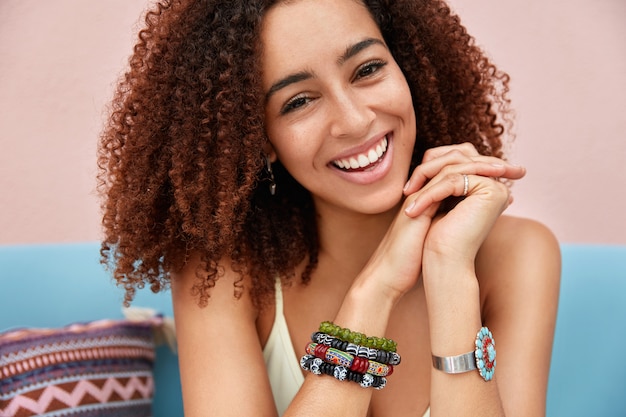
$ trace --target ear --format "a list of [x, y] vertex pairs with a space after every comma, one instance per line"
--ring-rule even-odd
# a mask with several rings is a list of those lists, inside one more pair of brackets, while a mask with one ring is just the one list
[[272, 145], [268, 140], [265, 144], [263, 148], [264, 154], [268, 156], [270, 161], [272, 163], [276, 162], [278, 158], [273, 146]]

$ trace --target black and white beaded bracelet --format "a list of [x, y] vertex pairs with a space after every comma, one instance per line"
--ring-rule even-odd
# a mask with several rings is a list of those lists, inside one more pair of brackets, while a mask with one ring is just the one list
[[379, 349], [362, 346], [351, 343], [322, 332], [314, 332], [311, 337], [311, 341], [326, 345], [336, 349], [338, 349], [351, 354], [357, 356], [385, 364], [393, 365], [395, 366], [400, 364], [401, 356], [396, 352], [391, 352]]
[[330, 364], [312, 355], [304, 355], [300, 361], [301, 368], [317, 375], [327, 375], [332, 376], [341, 381], [350, 381], [358, 383], [362, 388], [373, 388], [379, 390], [383, 389], [386, 385], [387, 381], [385, 377], [375, 376], [367, 373], [365, 374], [354, 372], [343, 366]]

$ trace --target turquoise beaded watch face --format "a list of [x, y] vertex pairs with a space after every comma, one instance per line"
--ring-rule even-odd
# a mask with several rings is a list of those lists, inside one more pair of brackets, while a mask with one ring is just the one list
[[481, 376], [486, 382], [492, 379], [495, 371], [496, 363], [496, 356], [495, 341], [491, 332], [487, 327], [482, 327], [477, 335], [475, 345], [476, 346], [475, 351], [476, 365]]

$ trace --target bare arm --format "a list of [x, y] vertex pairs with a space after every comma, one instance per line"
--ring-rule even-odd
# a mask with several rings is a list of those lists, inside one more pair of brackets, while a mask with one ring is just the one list
[[542, 415], [545, 411], [545, 396], [555, 318], [559, 276], [559, 249], [554, 237], [543, 226], [524, 220], [499, 217], [511, 200], [508, 188], [480, 173], [472, 171], [473, 164], [467, 162], [495, 162], [462, 145], [432, 150], [412, 178], [415, 204], [407, 214], [412, 215], [450, 195], [460, 195], [465, 176], [470, 178], [469, 194], [455, 208], [434, 220], [426, 239], [423, 260], [424, 279], [430, 323], [432, 353], [441, 356], [454, 356], [473, 350], [473, 341], [479, 328], [484, 324], [490, 326], [496, 340], [498, 355], [498, 367], [494, 381], [484, 382], [475, 371], [454, 376], [434, 369], [431, 380], [431, 412], [433, 416], [479, 416]]
[[[372, 336], [381, 336], [385, 334], [392, 310], [396, 302], [401, 296], [404, 288], [413, 287], [421, 268], [419, 260], [408, 264], [399, 260], [415, 259], [415, 253], [421, 253], [421, 245], [430, 224], [430, 218], [424, 216], [417, 219], [410, 219], [405, 216], [398, 216], [374, 255], [355, 280], [347, 294], [334, 320], [336, 324]], [[297, 395], [294, 399], [285, 416], [307, 416], [318, 415], [344, 417], [354, 416], [362, 417], [368, 415], [373, 389], [365, 389], [352, 382], [339, 381], [327, 376], [322, 377], [309, 374]]]
[[499, 221], [480, 251], [477, 264], [482, 266], [477, 271], [481, 281], [484, 320], [497, 335], [498, 361], [498, 386], [505, 411], [507, 416], [545, 416], [547, 386], [558, 302], [560, 275], [560, 249], [558, 243], [550, 231], [542, 225], [533, 221], [505, 216]]
[[[172, 280], [172, 292], [175, 317], [184, 408], [186, 417], [214, 415], [219, 416], [236, 416], [249, 415], [273, 417], [277, 414], [255, 324], [256, 312], [247, 292], [238, 301], [233, 295], [233, 281], [238, 276], [228, 268], [212, 290], [208, 305], [201, 309], [190, 292], [195, 275], [196, 260]], [[363, 389], [357, 384], [338, 381], [331, 377], [320, 377], [310, 374], [284, 416], [308, 416], [317, 414], [327, 416], [366, 416], [372, 389]], [[361, 279], [354, 285], [335, 320], [344, 326], [374, 335], [384, 334], [393, 302], [377, 303], [377, 309], [370, 308], [372, 299], [380, 295], [372, 280]]]
[[[233, 295], [233, 281], [238, 276], [227, 268], [224, 276], [219, 279], [212, 290], [208, 306], [200, 308], [191, 292], [198, 260], [192, 260], [184, 271], [176, 275], [172, 281], [172, 288], [185, 416], [265, 416], [272, 417], [277, 415], [255, 325], [256, 312], [247, 292], [238, 301]], [[284, 416], [306, 416], [317, 415], [345, 417], [367, 415], [372, 390], [362, 388], [357, 384], [338, 381], [331, 377], [320, 377], [310, 374]], [[389, 314], [393, 306], [392, 297], [383, 297], [376, 305], [377, 309], [372, 309], [372, 301], [381, 295], [376, 280], [364, 279], [369, 276], [365, 271], [361, 279], [356, 281], [345, 300], [335, 321], [345, 326], [373, 335], [384, 335]], [[250, 285], [246, 279], [245, 285]]]
[[256, 312], [246, 291], [238, 301], [233, 294], [233, 282], [238, 276], [228, 268], [211, 291], [211, 297], [207, 306], [201, 309], [191, 292], [198, 260], [192, 260], [184, 270], [172, 279], [172, 293], [177, 336], [184, 409], [186, 417], [226, 416], [253, 416], [273, 417], [277, 415], [255, 325]]
[[[434, 370], [432, 375], [431, 396], [432, 415], [473, 415], [544, 416], [548, 377], [558, 298], [560, 270], [560, 257], [558, 244], [550, 232], [542, 225], [525, 219], [517, 219], [504, 216], [499, 219], [478, 253], [476, 276], [469, 271], [465, 280], [460, 270], [443, 268], [429, 269], [435, 276], [429, 278], [445, 282], [447, 278], [453, 277], [457, 291], [446, 288], [447, 295], [442, 298], [448, 303], [447, 309], [430, 299], [432, 346], [433, 352], [448, 356], [471, 351], [476, 330], [484, 323], [493, 332], [497, 349], [497, 366], [494, 381], [483, 382], [475, 371], [467, 374], [450, 375]], [[430, 291], [441, 290], [439, 281]], [[472, 282], [478, 282], [480, 287], [472, 287]]]

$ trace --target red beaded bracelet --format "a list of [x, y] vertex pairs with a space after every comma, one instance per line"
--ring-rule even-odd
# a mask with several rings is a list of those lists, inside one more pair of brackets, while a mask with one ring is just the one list
[[308, 343], [305, 350], [308, 354], [313, 355], [323, 360], [328, 363], [342, 366], [356, 372], [363, 374], [368, 373], [377, 376], [390, 376], [393, 372], [393, 366], [369, 360], [364, 358], [356, 357], [346, 352], [322, 344], [312, 343]]

